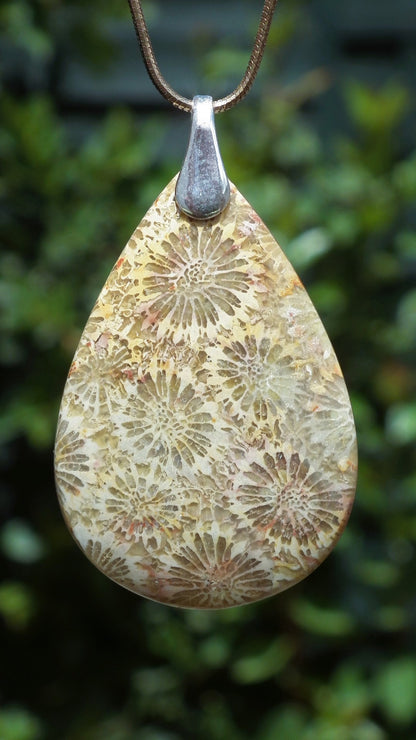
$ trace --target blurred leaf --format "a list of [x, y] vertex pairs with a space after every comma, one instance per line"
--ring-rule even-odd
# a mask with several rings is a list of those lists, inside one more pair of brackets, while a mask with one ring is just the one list
[[211, 691], [203, 696], [202, 701], [202, 713], [199, 730], [201, 737], [208, 740], [223, 740], [225, 737], [228, 740], [245, 740], [243, 733], [239, 731], [228, 707], [226, 702], [219, 692], [215, 691]]
[[256, 650], [254, 654], [244, 656], [235, 661], [231, 668], [231, 673], [233, 677], [238, 683], [245, 684], [251, 684], [264, 681], [278, 674], [288, 662], [294, 651], [293, 645], [286, 639], [280, 639], [272, 642], [264, 648]]
[[375, 617], [375, 623], [378, 629], [385, 631], [397, 632], [405, 629], [408, 625], [409, 619], [405, 609], [402, 606], [396, 605], [381, 607]]
[[132, 680], [133, 689], [137, 698], [137, 705], [140, 716], [147, 717], [163, 717], [170, 721], [178, 719], [184, 713], [180, 677], [171, 668], [165, 667], [157, 668], [144, 668], [134, 673]]
[[217, 635], [213, 635], [201, 643], [199, 651], [200, 656], [205, 665], [212, 667], [219, 667], [225, 665], [229, 658], [230, 652], [230, 647], [228, 642], [224, 636]]
[[416, 340], [416, 289], [414, 289], [405, 294], [398, 305], [397, 317], [398, 325], [408, 334]]
[[384, 588], [388, 588], [396, 583], [400, 576], [399, 568], [391, 563], [372, 560], [366, 560], [357, 564], [356, 571], [357, 571], [357, 575], [363, 582], [375, 587]]
[[0, 736], [1, 740], [37, 740], [43, 735], [40, 721], [33, 715], [25, 709], [17, 707], [11, 707], [0, 709]]
[[22, 393], [19, 397], [15, 398], [6, 406], [5, 411], [0, 419], [0, 442], [6, 442], [21, 434], [25, 434], [33, 447], [39, 449], [49, 446], [53, 443], [57, 417], [56, 399], [52, 407], [52, 400], [27, 397]]
[[409, 94], [405, 88], [395, 83], [387, 83], [384, 88], [377, 91], [358, 82], [351, 82], [346, 89], [346, 97], [349, 110], [354, 121], [363, 129], [373, 134], [382, 131], [389, 131], [401, 121], [409, 104]]
[[320, 141], [314, 131], [304, 125], [300, 125], [292, 128], [283, 135], [277, 139], [273, 149], [273, 153], [279, 165], [283, 167], [295, 167], [304, 166], [318, 161], [321, 153]]
[[[380, 449], [384, 441], [382, 431], [377, 423], [376, 410], [364, 396], [352, 392], [351, 400], [358, 438], [360, 448], [374, 452]], [[359, 470], [362, 474], [366, 472], [365, 461], [364, 464], [359, 466]]]
[[213, 82], [218, 81], [222, 81], [230, 76], [241, 77], [242, 71], [246, 69], [247, 63], [247, 54], [246, 50], [240, 51], [236, 49], [226, 48], [217, 48], [205, 55], [202, 70], [207, 80]]
[[[167, 731], [156, 727], [149, 726], [141, 729], [136, 733], [134, 739], [132, 737], [131, 733], [126, 736], [125, 740], [181, 740], [178, 734]], [[102, 735], [96, 740], [101, 740]]]
[[390, 440], [396, 444], [407, 444], [416, 440], [416, 403], [394, 404], [388, 410], [386, 420], [386, 431]]
[[392, 175], [393, 181], [399, 192], [406, 200], [413, 202], [416, 198], [416, 152], [410, 158], [395, 165]]
[[274, 216], [283, 214], [288, 207], [290, 207], [291, 197], [290, 189], [285, 179], [276, 177], [277, 178], [262, 177], [262, 178], [246, 182], [243, 188], [245, 196], [257, 211], [261, 211], [263, 218], [267, 220], [269, 214]]
[[47, 32], [35, 24], [35, 17], [34, 9], [29, 3], [22, 0], [5, 0], [0, 10], [0, 24], [10, 40], [34, 56], [42, 58], [50, 54], [52, 50], [51, 40]]
[[32, 595], [28, 588], [23, 583], [12, 581], [5, 581], [0, 586], [0, 612], [9, 628], [18, 630], [23, 629], [28, 625], [34, 613], [34, 600]]
[[258, 733], [255, 736], [255, 740], [277, 740], [279, 737], [282, 740], [288, 739], [299, 740], [304, 737], [304, 733], [308, 725], [305, 711], [302, 706], [287, 706], [283, 705], [278, 709], [271, 712], [262, 723]]
[[360, 221], [358, 215], [355, 211], [337, 208], [328, 213], [327, 224], [328, 231], [332, 240], [337, 242], [342, 245], [353, 245], [359, 234], [360, 226]]
[[402, 256], [410, 261], [416, 262], [416, 231], [400, 231], [397, 235], [396, 241], [397, 249], [401, 256]]
[[343, 147], [341, 150], [340, 161], [337, 167], [325, 166], [321, 166], [315, 176], [317, 184], [333, 202], [342, 204], [345, 207], [356, 207], [360, 205], [363, 199], [368, 197], [368, 193], [373, 186], [374, 178], [371, 172], [364, 166], [363, 162], [349, 162], [344, 153]]
[[281, 6], [279, 14], [279, 22], [272, 24], [269, 34], [268, 42], [271, 48], [280, 52], [286, 43], [287, 45], [292, 39], [294, 33], [301, 23], [305, 24], [307, 20], [307, 16], [305, 12], [301, 12], [299, 7], [294, 4], [287, 6]]
[[29, 525], [27, 522], [17, 519], [11, 519], [5, 524], [0, 532], [0, 546], [7, 557], [17, 562], [29, 564], [36, 562], [43, 557], [45, 551], [45, 547], [41, 539]]
[[339, 609], [321, 607], [305, 599], [299, 598], [292, 603], [291, 614], [293, 619], [296, 624], [302, 628], [315, 634], [323, 635], [329, 637], [339, 637], [349, 635], [354, 631], [354, 622], [351, 616], [347, 613]]
[[360, 726], [367, 724], [364, 719], [371, 704], [371, 697], [369, 689], [359, 668], [344, 663], [336, 672], [331, 681], [320, 686], [315, 692], [314, 701], [320, 721], [318, 721], [316, 729], [323, 733], [328, 733], [329, 738], [331, 725], [334, 732], [345, 733], [346, 737], [359, 737]]
[[187, 671], [195, 670], [196, 664], [196, 657], [195, 652], [190, 635], [181, 621], [170, 621], [166, 616], [161, 623], [154, 626], [153, 630], [149, 631], [149, 642], [155, 654], [165, 657], [180, 670]]
[[407, 724], [416, 718], [416, 658], [413, 656], [404, 656], [391, 661], [381, 668], [376, 683], [376, 690], [380, 707], [384, 713], [397, 723]]
[[413, 391], [416, 386], [414, 375], [410, 366], [398, 361], [388, 360], [381, 365], [377, 374], [374, 380], [378, 397], [388, 405], [392, 403], [401, 401], [407, 398]]
[[323, 228], [314, 228], [305, 232], [287, 244], [285, 251], [287, 256], [295, 268], [300, 270], [305, 269], [319, 260], [319, 258], [327, 253], [331, 247], [331, 240], [329, 234]]
[[333, 281], [321, 281], [315, 283], [310, 287], [309, 292], [312, 301], [320, 314], [334, 315], [336, 313], [344, 310], [346, 299], [343, 286], [337, 284]]
[[[12, 134], [12, 145], [8, 155], [7, 162], [13, 169], [8, 172], [12, 184], [18, 184], [16, 180], [22, 172], [27, 163], [32, 167], [31, 176], [37, 182], [40, 178], [44, 178], [44, 182], [39, 183], [40, 188], [48, 186], [56, 170], [54, 166], [59, 159], [64, 145], [64, 134], [61, 125], [56, 125], [56, 119], [51, 101], [44, 96], [36, 95], [22, 103], [4, 95], [1, 104], [2, 115]], [[18, 153], [21, 158], [17, 165], [15, 160], [11, 155]], [[48, 132], [47, 138], [44, 133]]]

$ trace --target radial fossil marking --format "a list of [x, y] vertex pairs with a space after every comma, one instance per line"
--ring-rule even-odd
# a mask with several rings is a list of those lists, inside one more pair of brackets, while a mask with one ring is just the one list
[[217, 344], [207, 350], [209, 359], [206, 365], [209, 381], [217, 390], [217, 398], [229, 411], [231, 415], [235, 415], [238, 419], [247, 418], [259, 422], [284, 412], [285, 407], [292, 404], [299, 385], [294, 366], [295, 360], [290, 356], [287, 342], [279, 343], [279, 339], [257, 333], [241, 333], [241, 337], [236, 330], [235, 341]]
[[314, 430], [311, 429], [311, 433], [320, 434], [324, 440], [324, 445], [331, 449], [338, 444], [348, 456], [351, 451], [354, 458], [356, 441], [351, 409], [348, 398], [343, 391], [344, 383], [341, 373], [336, 373], [324, 381], [311, 388], [316, 391], [313, 409], [313, 418], [310, 423], [314, 425]]
[[170, 466], [177, 470], [192, 466], [198, 469], [204, 469], [209, 458], [217, 454], [221, 435], [214, 414], [217, 409], [214, 404], [197, 393], [190, 381], [186, 370], [181, 376], [158, 368], [153, 374], [149, 373], [138, 383], [134, 393], [128, 400], [125, 413], [127, 420], [120, 423], [126, 437], [121, 443], [126, 447], [133, 447], [136, 461], [146, 461], [149, 457], [158, 459], [164, 464]]
[[112, 536], [107, 534], [104, 538], [101, 534], [100, 539], [89, 539], [84, 546], [85, 554], [94, 564], [100, 570], [113, 580], [130, 589], [134, 586], [134, 577], [132, 577], [131, 569], [124, 553], [122, 553], [118, 545]]
[[243, 321], [248, 319], [251, 307], [257, 307], [254, 291], [249, 279], [247, 258], [231, 238], [224, 238], [223, 231], [219, 224], [211, 228], [209, 224], [202, 226], [186, 222], [180, 226], [178, 234], [171, 233], [161, 243], [157, 251], [152, 252], [150, 260], [145, 263], [144, 295], [147, 299], [143, 311], [147, 320], [144, 327], [150, 322], [157, 327], [157, 336], [171, 336], [175, 342], [183, 339], [193, 342], [202, 334], [215, 339], [220, 327], [230, 328], [234, 317]]
[[232, 543], [231, 532], [226, 536], [213, 529], [213, 531], [197, 532], [192, 535], [185, 534], [181, 548], [171, 553], [165, 578], [168, 585], [168, 600], [180, 606], [200, 608], [216, 608], [236, 605], [257, 600], [265, 590], [269, 589], [273, 586], [270, 571], [271, 562], [265, 563], [245, 548], [242, 541], [236, 545]]
[[57, 486], [63, 496], [68, 493], [75, 495], [79, 495], [80, 491], [84, 484], [83, 476], [90, 470], [89, 458], [84, 449], [85, 442], [79, 435], [77, 431], [69, 429], [69, 422], [61, 417], [57, 432], [57, 442], [55, 448], [55, 469]]
[[113, 531], [117, 533], [126, 541], [143, 542], [146, 548], [155, 549], [161, 545], [164, 535], [171, 536], [180, 526], [178, 515], [180, 507], [171, 485], [166, 481], [162, 483], [154, 479], [149, 465], [133, 465], [130, 469], [122, 470], [115, 474], [114, 479], [109, 485], [104, 495], [104, 502], [105, 512], [103, 516], [103, 522]]
[[245, 474], [245, 482], [238, 488], [237, 497], [246, 515], [254, 525], [262, 530], [275, 540], [279, 540], [283, 544], [291, 544], [293, 540], [303, 547], [317, 549], [328, 546], [327, 536], [332, 534], [337, 528], [344, 510], [344, 491], [340, 485], [336, 489], [320, 472], [312, 470], [308, 461], [300, 459], [298, 453], [287, 455], [280, 452], [272, 456], [268, 453], [264, 454], [261, 463], [252, 463], [250, 472]]
[[109, 336], [104, 333], [93, 343], [89, 343], [79, 349], [76, 362], [72, 366], [68, 382], [68, 392], [74, 393], [77, 398], [81, 400], [85, 410], [95, 415], [110, 413], [117, 407], [118, 402], [125, 393], [125, 384], [129, 374], [131, 375], [131, 354], [125, 344], [116, 347], [114, 352], [109, 351]]
[[[344, 391], [345, 387], [339, 368], [335, 368], [335, 372], [322, 375], [317, 379], [311, 377], [308, 397], [303, 407], [295, 406], [289, 409], [278, 421], [277, 435], [283, 439], [291, 439], [302, 450], [306, 449], [305, 440], [307, 441], [309, 457], [313, 457], [317, 466], [322, 464], [324, 460], [337, 458], [337, 464], [338, 472], [349, 468], [356, 469], [356, 438], [354, 424], [349, 400]], [[332, 475], [333, 470], [330, 465], [327, 472]]]
[[356, 475], [355, 433], [348, 397], [335, 354], [304, 288], [274, 239], [242, 196], [233, 187], [230, 204], [217, 219], [197, 223], [179, 214], [174, 201], [175, 181], [168, 185], [130, 239], [103, 288], [85, 328], [70, 371], [62, 403], [56, 443], [56, 473], [60, 503], [76, 540], [97, 567], [126, 588], [164, 603], [194, 608], [220, 608], [251, 602], [277, 593], [302, 579], [321, 562], [340, 536], [351, 509]]

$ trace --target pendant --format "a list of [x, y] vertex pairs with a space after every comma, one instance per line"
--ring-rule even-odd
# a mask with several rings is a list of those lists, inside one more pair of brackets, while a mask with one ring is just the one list
[[216, 141], [211, 98], [196, 97], [189, 149], [180, 176], [168, 184], [138, 226], [107, 279], [84, 330], [69, 373], [61, 405], [55, 451], [57, 491], [62, 510], [71, 533], [88, 558], [108, 577], [138, 594], [169, 605], [194, 608], [223, 608], [253, 602], [281, 592], [307, 576], [324, 560], [342, 533], [352, 506], [356, 480], [357, 459], [355, 431], [348, 394], [334, 351], [318, 316], [296, 273], [262, 221], [225, 175]]

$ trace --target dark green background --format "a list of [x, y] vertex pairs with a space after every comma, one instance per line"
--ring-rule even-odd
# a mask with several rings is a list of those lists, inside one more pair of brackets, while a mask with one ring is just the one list
[[[0, 586], [1, 647], [0, 740], [383, 740], [416, 738], [416, 412], [415, 389], [416, 292], [416, 160], [415, 139], [416, 17], [414, 0], [348, 0], [281, 0], [260, 78], [246, 102], [216, 120], [226, 170], [277, 237], [306, 284], [339, 355], [351, 393], [358, 428], [360, 465], [357, 501], [347, 531], [329, 559], [304, 583], [265, 603], [221, 612], [177, 611], [138, 598], [108, 581], [81, 555], [65, 529], [55, 497], [51, 453], [59, 399], [76, 343], [100, 288], [126, 240], [154, 198], [180, 166], [188, 124], [187, 116], [172, 111], [151, 87], [140, 60], [126, 1], [3, 0], [0, 6], [1, 37], [0, 208], [1, 437], [0, 540], [3, 580]], [[203, 2], [161, 0], [146, 5], [156, 49], [169, 81], [185, 93], [225, 94], [243, 73], [261, 1]]]

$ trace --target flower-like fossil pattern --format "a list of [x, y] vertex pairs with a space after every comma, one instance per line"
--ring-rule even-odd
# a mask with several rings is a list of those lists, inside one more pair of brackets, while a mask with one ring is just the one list
[[287, 407], [292, 407], [295, 399], [301, 387], [301, 372], [297, 371], [295, 365], [296, 361], [290, 354], [290, 345], [280, 337], [274, 337], [252, 332], [239, 337], [237, 329], [235, 341], [227, 343], [218, 343], [207, 350], [209, 359], [206, 365], [209, 381], [217, 390], [217, 397], [225, 406], [232, 416], [236, 416], [238, 420], [244, 419], [257, 424], [282, 415]]
[[180, 526], [179, 516], [180, 504], [172, 487], [165, 483], [161, 485], [152, 478], [150, 465], [132, 465], [130, 469], [120, 471], [115, 474], [114, 481], [104, 493], [103, 522], [111, 530], [118, 533], [125, 541], [143, 542], [146, 548], [158, 549], [166, 536], [170, 537]]
[[144, 315], [157, 329], [158, 337], [171, 336], [175, 342], [181, 339], [194, 342], [200, 335], [215, 338], [220, 328], [230, 328], [234, 319], [247, 320], [251, 309], [258, 307], [250, 274], [247, 256], [232, 238], [226, 238], [220, 225], [212, 226], [208, 224], [201, 227], [194, 223], [184, 222], [177, 233], [169, 233], [146, 262], [143, 283], [146, 300], [142, 310]]
[[301, 460], [298, 453], [286, 454], [279, 452], [273, 455], [264, 452], [261, 462], [253, 462], [249, 471], [243, 477], [243, 482], [237, 492], [237, 499], [252, 524], [280, 546], [294, 545], [297, 551], [303, 552], [307, 555], [329, 546], [331, 537], [340, 525], [340, 519], [345, 516], [345, 501], [344, 496], [350, 492], [340, 484], [335, 487], [319, 472], [313, 470], [307, 460]]
[[118, 554], [113, 547], [105, 547], [103, 542], [90, 539], [86, 544], [85, 548], [85, 552], [92, 562], [109, 577], [125, 584], [130, 583], [129, 574], [129, 567], [124, 557]]
[[271, 573], [271, 563], [264, 559], [260, 551], [252, 552], [244, 547], [244, 538], [237, 545], [233, 544], [230, 533], [221, 534], [212, 527], [210, 531], [196, 532], [192, 535], [185, 534], [181, 548], [177, 551], [170, 552], [166, 577], [167, 586], [166, 593], [167, 601], [183, 607], [204, 608], [217, 608], [255, 601], [273, 585]]
[[125, 343], [115, 347], [113, 353], [108, 345], [114, 343], [103, 333], [94, 343], [90, 342], [84, 346], [80, 346], [77, 356], [77, 360], [73, 364], [68, 379], [67, 390], [80, 400], [86, 411], [95, 416], [103, 416], [112, 412], [116, 408], [119, 401], [125, 393], [125, 384], [132, 372], [131, 354]]
[[205, 399], [198, 387], [193, 386], [187, 379], [187, 371], [180, 376], [158, 369], [153, 375], [149, 373], [138, 383], [134, 393], [128, 400], [128, 404], [125, 412], [127, 420], [122, 422], [121, 426], [125, 431], [124, 445], [134, 450], [136, 460], [145, 462], [149, 457], [157, 459], [175, 471], [188, 467], [205, 468], [208, 460], [220, 452], [221, 431], [218, 426], [215, 416], [216, 407], [213, 403]]
[[70, 494], [78, 496], [84, 484], [84, 477], [89, 469], [89, 458], [84, 448], [85, 441], [81, 438], [76, 430], [70, 429], [68, 420], [61, 418], [58, 426], [57, 435], [57, 442], [55, 448], [55, 468], [57, 487], [61, 497]]
[[146, 215], [120, 256], [100, 294], [86, 326], [72, 364], [62, 402], [55, 450], [57, 486], [62, 509], [77, 542], [97, 568], [127, 589], [164, 603], [189, 608], [222, 608], [250, 602], [278, 593], [306, 576], [326, 557], [344, 529], [352, 503], [356, 473], [355, 433], [348, 396], [334, 352], [303, 286], [268, 230], [234, 187], [229, 206], [213, 220], [196, 222], [178, 213], [172, 180]]

